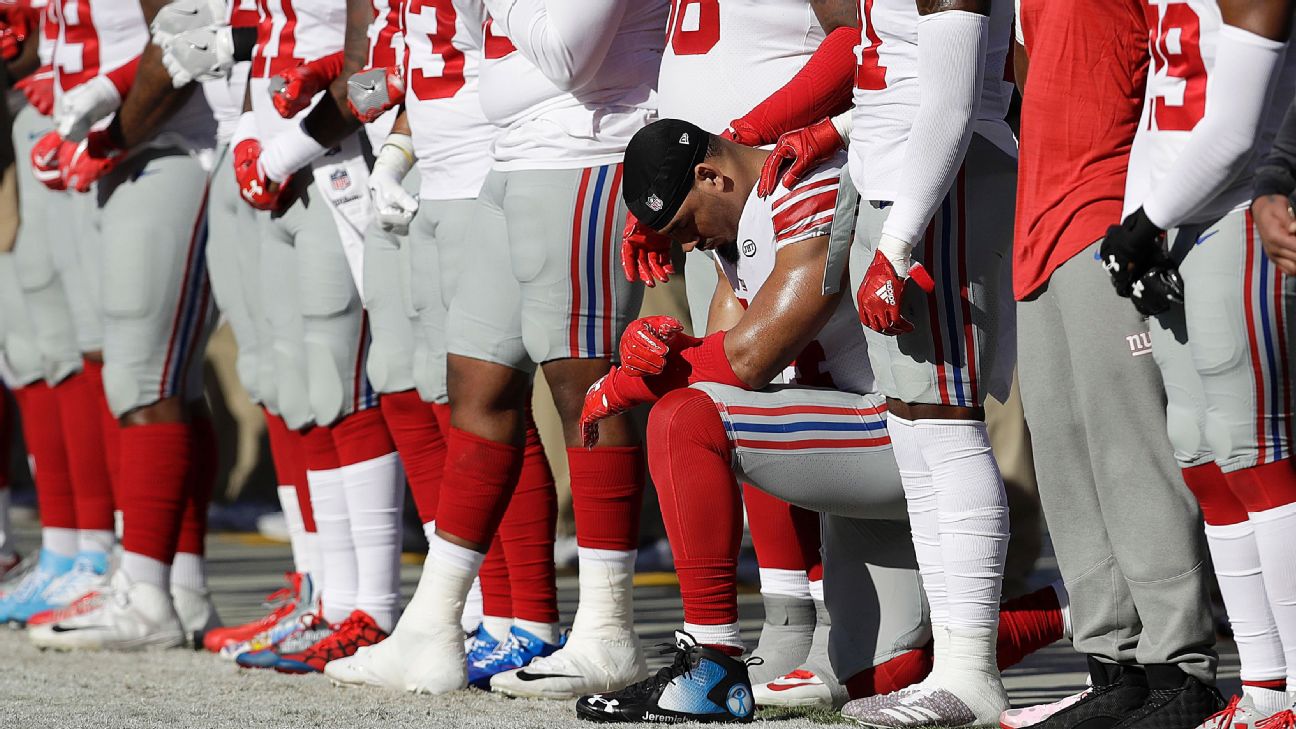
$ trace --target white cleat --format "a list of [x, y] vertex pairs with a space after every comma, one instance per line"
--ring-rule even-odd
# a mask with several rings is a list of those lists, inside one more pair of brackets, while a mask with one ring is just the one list
[[491, 690], [508, 696], [550, 699], [573, 699], [583, 696], [618, 690], [647, 678], [648, 672], [645, 657], [634, 631], [609, 638], [571, 636], [565, 647], [546, 657], [537, 658], [524, 668], [498, 674], [491, 679]]
[[455, 624], [442, 630], [422, 628], [417, 631], [396, 629], [390, 637], [380, 643], [362, 648], [353, 656], [329, 662], [323, 672], [336, 684], [346, 686], [371, 686], [420, 694], [439, 695], [467, 688], [467, 673], [463, 634]]
[[186, 643], [191, 646], [202, 647], [202, 636], [206, 631], [222, 626], [209, 590], [198, 590], [172, 585], [171, 594], [174, 606], [182, 627]]
[[61, 622], [44, 625], [29, 630], [30, 639], [36, 647], [66, 650], [88, 649], [129, 650], [178, 647], [184, 644], [183, 630], [169, 594], [157, 586], [146, 583], [134, 583], [119, 569], [113, 578], [111, 591], [98, 608]]
[[798, 668], [780, 677], [765, 683], [753, 685], [753, 695], [757, 706], [780, 707], [815, 707], [832, 708], [834, 704], [833, 691], [815, 671], [805, 668]]
[[[1264, 713], [1256, 707], [1251, 697], [1244, 695], [1240, 697], [1235, 695], [1224, 709], [1209, 717], [1200, 725], [1197, 729], [1251, 729], [1268, 718]], [[1274, 726], [1282, 726], [1280, 723]]]

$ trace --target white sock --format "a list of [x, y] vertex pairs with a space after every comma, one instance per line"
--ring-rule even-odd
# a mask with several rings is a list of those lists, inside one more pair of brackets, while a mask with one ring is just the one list
[[577, 613], [573, 621], [572, 635], [583, 637], [587, 635], [617, 639], [634, 635], [633, 616], [633, 583], [634, 567], [637, 551], [603, 550], [578, 547], [580, 597]]
[[1234, 634], [1239, 656], [1242, 681], [1260, 681], [1286, 677], [1282, 643], [1271, 611], [1252, 522], [1244, 522], [1226, 525], [1205, 524], [1205, 532], [1219, 587]]
[[77, 554], [79, 542], [78, 530], [66, 528], [44, 527], [41, 531], [41, 543], [42, 549], [64, 557], [73, 558]]
[[120, 570], [134, 582], [148, 583], [156, 586], [169, 593], [171, 576], [171, 565], [153, 558], [126, 550], [121, 557]]
[[1249, 514], [1263, 570], [1264, 583], [1273, 617], [1284, 648], [1288, 687], [1296, 690], [1296, 561], [1291, 558], [1296, 552], [1296, 503]]
[[1259, 713], [1267, 718], [1290, 707], [1289, 694], [1283, 690], [1269, 689], [1243, 684], [1242, 689], [1243, 696], [1249, 697]]
[[945, 647], [945, 670], [940, 679], [940, 685], [958, 697], [976, 715], [976, 725], [993, 724], [1009, 704], [996, 663], [997, 627], [983, 628], [969, 628], [961, 626], [951, 626], [938, 631], [947, 634]]
[[[474, 632], [479, 625], [483, 624], [485, 617], [483, 613], [484, 606], [481, 588], [480, 579], [475, 577], [465, 600], [465, 605], [461, 622], [465, 633]], [[490, 634], [495, 637], [494, 633]]]
[[683, 631], [691, 635], [698, 644], [711, 645], [731, 646], [745, 653], [745, 646], [740, 634], [738, 622], [720, 625], [699, 625], [685, 622], [683, 626]]
[[322, 601], [324, 617], [329, 623], [341, 623], [354, 610], [358, 577], [354, 545], [352, 540], [342, 476], [340, 468], [316, 471], [307, 471], [321, 557], [320, 571], [324, 576], [322, 583]]
[[207, 589], [206, 564], [204, 557], [196, 554], [181, 552], [177, 552], [171, 566], [171, 585], [201, 592]]
[[107, 554], [111, 552], [115, 542], [115, 536], [113, 532], [108, 530], [78, 530], [78, 551], [82, 553], [94, 553]]
[[322, 593], [324, 578], [323, 558], [317, 530], [316, 532], [305, 532], [302, 538], [304, 548], [302, 553], [303, 557], [300, 570], [311, 576], [317, 595]]
[[554, 645], [559, 642], [561, 635], [560, 627], [558, 623], [542, 623], [518, 619], [514, 621], [514, 625], [518, 628], [526, 631], [539, 638], [548, 644]]
[[803, 599], [811, 599], [811, 590], [807, 572], [803, 570], [775, 569], [770, 568], [759, 568], [760, 592], [764, 595], [772, 595]]
[[309, 572], [308, 565], [310, 561], [305, 540], [306, 533], [304, 520], [295, 486], [291, 485], [279, 485], [276, 490], [287, 528], [296, 572]]
[[[1009, 535], [1007, 502], [1001, 475], [991, 450], [986, 425], [979, 421], [923, 420], [914, 424], [924, 459], [931, 470], [932, 484], [936, 497], [949, 626], [995, 632], [998, 624], [1003, 572]], [[994, 640], [988, 642], [992, 664], [995, 644]]]
[[[485, 555], [452, 543], [433, 533], [429, 543], [429, 550], [417, 588], [399, 621], [395, 632], [417, 634], [449, 628], [458, 629], [461, 624], [465, 599]], [[500, 640], [504, 636], [493, 636]]]
[[0, 489], [0, 557], [9, 560], [16, 555], [13, 544], [13, 532], [10, 514], [10, 503], [11, 497], [10, 490], [7, 486]]
[[498, 641], [502, 641], [509, 633], [514, 622], [511, 617], [495, 616], [483, 615], [480, 622], [483, 627], [490, 636]]
[[819, 603], [823, 603], [825, 599], [824, 594], [824, 584], [822, 579], [818, 580], [809, 581], [808, 586], [808, 590], [810, 598]]
[[390, 631], [395, 623], [400, 594], [401, 525], [404, 489], [404, 475], [398, 454], [393, 452], [380, 457], [344, 466], [341, 470], [358, 573], [356, 608], [365, 611], [386, 631]]

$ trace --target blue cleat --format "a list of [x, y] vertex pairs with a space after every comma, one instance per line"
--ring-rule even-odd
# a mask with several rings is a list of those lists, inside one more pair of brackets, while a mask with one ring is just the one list
[[105, 589], [108, 585], [108, 554], [101, 552], [81, 552], [75, 558], [70, 569], [49, 582], [44, 589], [22, 604], [13, 606], [8, 620], [25, 625], [35, 614], [64, 608], [88, 594]]
[[22, 622], [28, 617], [38, 611], [29, 609], [29, 603], [35, 602], [43, 604], [42, 593], [58, 578], [73, 569], [74, 558], [57, 554], [43, 548], [35, 569], [28, 573], [0, 602], [0, 625], [16, 618]]
[[489, 633], [483, 624], [479, 624], [476, 630], [465, 640], [465, 651], [468, 665], [485, 658], [495, 651], [501, 642]]
[[565, 638], [558, 644], [549, 644], [526, 630], [513, 625], [508, 636], [497, 644], [495, 650], [475, 661], [470, 658], [468, 665], [468, 681], [470, 686], [489, 691], [491, 678], [496, 674], [521, 668], [530, 664], [535, 658], [551, 655], [565, 644]]

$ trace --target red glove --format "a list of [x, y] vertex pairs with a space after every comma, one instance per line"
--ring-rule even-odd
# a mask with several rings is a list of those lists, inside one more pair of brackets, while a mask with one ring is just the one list
[[37, 180], [52, 190], [66, 190], [66, 185], [61, 173], [59, 163], [60, 151], [66, 142], [55, 132], [51, 131], [39, 139], [32, 148], [30, 156], [33, 173]]
[[757, 188], [758, 197], [764, 198], [772, 194], [779, 182], [779, 173], [785, 162], [789, 162], [781, 180], [784, 187], [790, 188], [798, 182], [807, 171], [830, 158], [844, 146], [840, 135], [830, 119], [826, 118], [810, 126], [784, 134], [779, 139], [774, 149], [763, 166]]
[[52, 114], [54, 103], [54, 72], [51, 66], [42, 66], [32, 73], [15, 83], [14, 88], [22, 92], [26, 97], [29, 103], [43, 116], [48, 116]]
[[624, 229], [621, 255], [623, 270], [627, 279], [632, 282], [642, 281], [649, 287], [655, 287], [656, 281], [668, 282], [670, 274], [676, 273], [670, 259], [671, 239], [639, 223], [632, 213], [627, 212], [626, 225]]
[[262, 147], [257, 139], [245, 139], [236, 145], [233, 157], [236, 178], [238, 182], [241, 197], [253, 207], [262, 210], [278, 210], [285, 201], [288, 180], [272, 189], [273, 183], [265, 177], [260, 168], [259, 157]]
[[22, 45], [25, 41], [31, 29], [29, 13], [22, 9], [13, 8], [0, 14], [0, 58], [7, 61], [15, 58], [21, 53]]
[[743, 117], [732, 121], [727, 129], [723, 132], [722, 136], [736, 143], [748, 146], [760, 146], [768, 142], [756, 127]]
[[587, 448], [593, 448], [599, 440], [599, 421], [625, 412], [640, 404], [648, 404], [656, 402], [660, 396], [653, 393], [643, 378], [627, 376], [620, 368], [614, 366], [609, 373], [598, 380], [588, 389], [582, 410], [580, 424], [583, 445]]
[[370, 68], [352, 75], [347, 83], [348, 89], [347, 101], [349, 109], [361, 123], [371, 123], [388, 110], [403, 102], [405, 90], [405, 83], [400, 73], [399, 67], [391, 66], [382, 68]]
[[666, 369], [673, 345], [677, 343], [687, 346], [695, 345], [699, 340], [683, 334], [683, 324], [672, 316], [651, 316], [635, 320], [627, 328], [622, 336], [619, 351], [622, 369], [628, 376], [639, 377], [659, 375]]
[[90, 132], [86, 139], [75, 146], [65, 145], [60, 156], [60, 169], [67, 188], [82, 193], [89, 192], [94, 183], [112, 171], [124, 156], [124, 150], [113, 141], [107, 129]]
[[900, 309], [906, 282], [911, 280], [928, 294], [934, 290], [934, 282], [921, 263], [913, 263], [906, 278], [899, 277], [891, 263], [881, 251], [877, 251], [857, 293], [858, 310], [861, 323], [873, 330], [886, 335], [892, 336], [913, 331], [913, 325], [901, 315]]
[[285, 118], [291, 118], [309, 106], [314, 96], [329, 85], [341, 72], [343, 60], [342, 51], [290, 69], [270, 79], [270, 93], [273, 104], [280, 115]]

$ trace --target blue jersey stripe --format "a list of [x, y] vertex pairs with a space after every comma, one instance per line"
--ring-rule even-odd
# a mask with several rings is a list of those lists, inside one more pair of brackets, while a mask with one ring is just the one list
[[799, 421], [787, 423], [769, 423], [733, 422], [732, 427], [733, 431], [752, 433], [794, 433], [811, 431], [852, 432], [869, 432], [887, 429], [885, 421], [873, 421], [841, 422], [805, 421]]
[[587, 356], [593, 356], [597, 351], [595, 342], [599, 289], [596, 264], [598, 258], [597, 237], [599, 214], [609, 166], [599, 167], [595, 188], [590, 202], [587, 225], [586, 278], [587, 276], [586, 328]]

